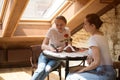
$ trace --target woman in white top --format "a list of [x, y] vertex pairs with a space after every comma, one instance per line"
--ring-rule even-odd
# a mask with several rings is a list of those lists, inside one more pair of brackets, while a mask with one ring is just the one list
[[[66, 27], [67, 21], [64, 16], [58, 16], [57, 18], [56, 16], [55, 23], [55, 27], [51, 27], [48, 31], [46, 36], [42, 44], [42, 50], [46, 50], [44, 49], [52, 51], [56, 52], [55, 51], [57, 50], [53, 47], [56, 47], [58, 51], [62, 51], [63, 50], [65, 46], [65, 42], [60, 42], [65, 39], [66, 39], [65, 36], [67, 33], [68, 37], [70, 37], [70, 33], [69, 28]], [[56, 60], [54, 60], [50, 59], [43, 55], [43, 53], [41, 53], [38, 60], [38, 66], [31, 79], [32, 80], [44, 80], [45, 78], [50, 72], [51, 71], [56, 67], [59, 65], [60, 61]]]
[[110, 56], [108, 43], [107, 40], [104, 35], [100, 30], [99, 32], [99, 29], [101, 26], [103, 22], [100, 19], [98, 15], [93, 13], [94, 14], [88, 14], [84, 20], [84, 28], [87, 32], [91, 34], [91, 36], [88, 41], [89, 43], [89, 49], [88, 51], [89, 55], [87, 60], [89, 65], [89, 66], [86, 67], [77, 71], [78, 72], [68, 74], [67, 78], [65, 79], [68, 80], [115, 80], [116, 75], [112, 65], [113, 65], [113, 64], [112, 60]]

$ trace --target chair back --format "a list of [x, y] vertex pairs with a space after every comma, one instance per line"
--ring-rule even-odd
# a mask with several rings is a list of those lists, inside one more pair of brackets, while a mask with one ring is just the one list
[[32, 45], [31, 48], [32, 53], [32, 57], [33, 63], [37, 63], [38, 60], [38, 56], [39, 58], [41, 51], [42, 53], [41, 45]]
[[115, 68], [117, 72], [117, 76], [116, 80], [119, 80], [120, 78], [120, 55], [118, 58], [118, 61], [114, 61], [113, 64], [114, 70]]

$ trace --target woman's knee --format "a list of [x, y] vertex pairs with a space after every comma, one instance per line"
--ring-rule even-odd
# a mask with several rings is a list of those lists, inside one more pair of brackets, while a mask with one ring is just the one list
[[53, 68], [49, 65], [47, 65], [45, 69], [45, 72], [50, 72], [52, 69]]
[[44, 71], [45, 67], [45, 63], [42, 63], [38, 64], [38, 66], [36, 70], [38, 72]]

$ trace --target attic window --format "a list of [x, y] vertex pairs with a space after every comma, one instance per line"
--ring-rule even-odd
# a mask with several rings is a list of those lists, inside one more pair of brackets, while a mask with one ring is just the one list
[[51, 18], [52, 18], [52, 15], [53, 17], [56, 13], [64, 3], [66, 0], [30, 0], [27, 7], [26, 8], [21, 19], [22, 20], [46, 20], [47, 18], [47, 20]]
[[0, 16], [1, 18], [2, 11], [4, 0], [0, 0]]

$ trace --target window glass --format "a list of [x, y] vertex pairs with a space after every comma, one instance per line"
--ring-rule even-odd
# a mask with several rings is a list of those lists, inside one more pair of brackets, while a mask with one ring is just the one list
[[53, 14], [54, 16], [55, 14], [64, 3], [66, 0], [30, 0], [25, 10], [21, 19], [24, 20], [39, 20], [43, 19], [41, 20], [48, 19], [52, 18]]
[[0, 16], [1, 16], [3, 5], [4, 0], [0, 0]]

